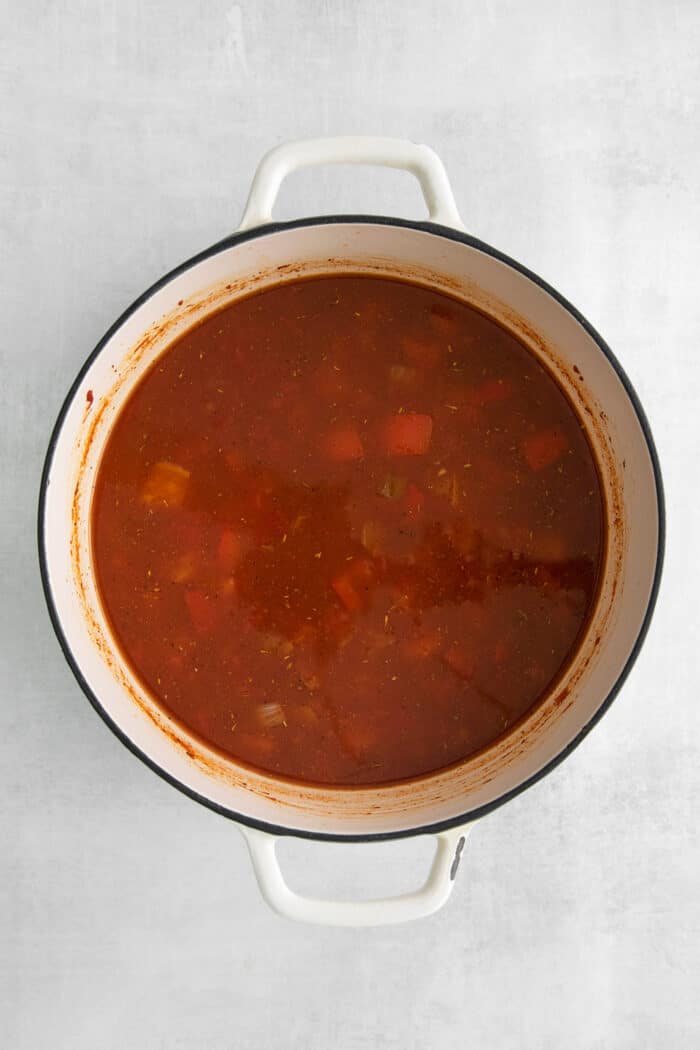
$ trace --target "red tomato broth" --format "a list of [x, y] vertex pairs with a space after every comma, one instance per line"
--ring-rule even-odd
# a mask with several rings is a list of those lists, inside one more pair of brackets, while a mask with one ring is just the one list
[[546, 695], [573, 657], [595, 601], [604, 547], [605, 509], [596, 465], [580, 419], [553, 378], [514, 335], [466, 304], [408, 282], [361, 276], [333, 276], [285, 283], [247, 297], [210, 316], [172, 343], [140, 382], [116, 420], [99, 467], [92, 506], [92, 542], [99, 594], [116, 638], [132, 669], [161, 707], [210, 745], [238, 761], [296, 780], [341, 785], [385, 783], [428, 774], [483, 750], [511, 729]]

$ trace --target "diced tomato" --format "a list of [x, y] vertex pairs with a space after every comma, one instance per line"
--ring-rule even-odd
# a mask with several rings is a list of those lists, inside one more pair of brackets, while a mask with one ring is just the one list
[[461, 413], [467, 422], [473, 422], [478, 418], [480, 410], [487, 406], [500, 403], [510, 397], [514, 391], [513, 385], [509, 379], [488, 378], [475, 387], [464, 389], [462, 393], [455, 391], [451, 396], [454, 403], [460, 407]]
[[202, 590], [186, 590], [185, 595], [185, 600], [192, 625], [198, 634], [209, 634], [214, 628], [218, 618], [218, 611], [215, 601], [209, 598]]
[[362, 459], [364, 455], [364, 448], [360, 437], [355, 427], [351, 426], [338, 426], [328, 432], [323, 443], [324, 452], [329, 459], [339, 462], [352, 461]]
[[347, 568], [331, 581], [331, 586], [345, 607], [352, 612], [357, 612], [368, 604], [368, 592], [374, 576], [372, 563], [368, 559], [359, 558], [348, 563]]
[[431, 415], [416, 413], [406, 413], [392, 416], [384, 423], [381, 433], [381, 443], [385, 452], [390, 455], [420, 455], [425, 453], [430, 446], [433, 424]]
[[425, 498], [423, 493], [413, 482], [409, 483], [403, 496], [402, 503], [404, 513], [411, 518], [415, 518], [419, 516], [423, 509]]
[[528, 435], [522, 440], [521, 447], [523, 455], [531, 470], [539, 471], [551, 465], [558, 460], [568, 447], [568, 443], [562, 428], [556, 426]]
[[511, 382], [505, 379], [495, 379], [491, 378], [484, 381], [474, 392], [474, 396], [477, 404], [484, 405], [500, 402], [510, 397], [513, 392], [513, 387]]
[[362, 600], [360, 595], [355, 588], [355, 581], [349, 573], [344, 573], [334, 579], [331, 585], [345, 607], [350, 611], [358, 611], [362, 606]]
[[450, 647], [445, 653], [442, 658], [447, 665], [456, 675], [464, 680], [469, 680], [473, 675], [475, 668], [475, 660], [473, 655], [465, 650], [457, 643]]
[[244, 547], [241, 536], [231, 529], [225, 528], [221, 533], [217, 546], [217, 558], [221, 568], [230, 571], [237, 565], [243, 553]]
[[412, 337], [407, 337], [402, 340], [401, 344], [404, 355], [412, 364], [428, 369], [436, 367], [441, 361], [443, 354], [442, 348], [438, 343], [427, 340], [419, 340]]

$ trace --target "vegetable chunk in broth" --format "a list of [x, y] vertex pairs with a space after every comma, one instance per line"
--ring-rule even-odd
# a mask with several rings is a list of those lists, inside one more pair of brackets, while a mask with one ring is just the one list
[[117, 417], [98, 471], [92, 507], [92, 545], [101, 600], [123, 655], [158, 704], [204, 742], [236, 760], [291, 779], [334, 785], [376, 784], [424, 775], [464, 759], [499, 739], [544, 697], [573, 657], [594, 603], [604, 548], [605, 512], [597, 468], [579, 418], [553, 378], [514, 335], [465, 303], [408, 282], [342, 274], [284, 283], [235, 302], [183, 334], [156, 361]]

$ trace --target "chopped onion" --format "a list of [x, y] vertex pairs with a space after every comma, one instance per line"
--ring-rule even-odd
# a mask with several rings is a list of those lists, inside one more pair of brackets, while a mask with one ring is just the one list
[[268, 702], [258, 706], [257, 711], [258, 718], [262, 725], [267, 728], [271, 728], [286, 725], [286, 721], [284, 711], [281, 704], [274, 702]]
[[403, 495], [408, 483], [406, 478], [401, 477], [389, 474], [387, 475], [381, 488], [378, 493], [385, 498], [391, 500], [399, 499]]

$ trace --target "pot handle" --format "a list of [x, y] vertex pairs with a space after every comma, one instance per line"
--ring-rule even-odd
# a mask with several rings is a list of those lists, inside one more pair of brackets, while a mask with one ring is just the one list
[[466, 825], [436, 833], [436, 849], [431, 868], [425, 883], [417, 890], [406, 894], [382, 899], [362, 900], [334, 900], [316, 899], [300, 895], [289, 888], [282, 874], [276, 852], [276, 837], [265, 831], [241, 825], [249, 851], [258, 885], [264, 899], [275, 912], [289, 919], [322, 925], [357, 927], [386, 925], [422, 918], [435, 912], [445, 904], [451, 893], [470, 825]]
[[362, 164], [383, 166], [409, 171], [418, 179], [428, 209], [429, 221], [460, 229], [464, 229], [443, 163], [429, 147], [405, 140], [386, 137], [358, 136], [344, 136], [291, 141], [275, 147], [262, 158], [253, 179], [248, 199], [239, 228], [242, 231], [270, 222], [275, 201], [284, 178], [295, 170], [321, 164]]

